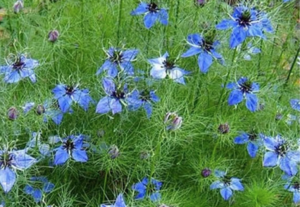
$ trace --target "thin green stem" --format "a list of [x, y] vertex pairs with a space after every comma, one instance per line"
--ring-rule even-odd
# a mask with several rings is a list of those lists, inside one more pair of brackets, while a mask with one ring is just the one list
[[261, 39], [260, 44], [260, 49], [261, 53], [260, 51], [258, 60], [257, 71], [257, 76], [258, 78], [261, 74], [260, 68], [261, 66], [261, 61], [262, 53], [263, 39]]
[[106, 193], [105, 195], [106, 191], [106, 187], [107, 183], [108, 171], [110, 170], [106, 169], [105, 174], [104, 183], [103, 190], [102, 201], [106, 200], [105, 199], [105, 197]]
[[285, 86], [286, 86], [288, 82], [293, 69], [297, 59], [299, 55], [300, 50], [300, 46], [297, 51], [291, 66], [287, 77], [285, 82]]
[[269, 70], [271, 63], [271, 62], [273, 59], [273, 54], [275, 45], [276, 37], [275, 39], [278, 29], [279, 25], [276, 26], [274, 37], [275, 35], [273, 42], [271, 50], [271, 52], [269, 60], [268, 67], [267, 67]]
[[119, 0], [119, 9], [118, 13], [117, 28], [117, 44], [119, 44], [120, 36], [121, 23], [122, 7], [123, 0]]

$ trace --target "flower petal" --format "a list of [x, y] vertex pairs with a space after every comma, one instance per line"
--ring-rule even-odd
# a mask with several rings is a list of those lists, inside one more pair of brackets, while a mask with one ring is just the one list
[[10, 169], [10, 168], [7, 167], [3, 169], [0, 169], [0, 183], [3, 189], [6, 193], [10, 191], [14, 184], [16, 180], [16, 176], [15, 172]]
[[274, 152], [266, 152], [264, 156], [263, 165], [263, 166], [268, 167], [272, 167], [277, 165], [278, 157], [278, 155]]

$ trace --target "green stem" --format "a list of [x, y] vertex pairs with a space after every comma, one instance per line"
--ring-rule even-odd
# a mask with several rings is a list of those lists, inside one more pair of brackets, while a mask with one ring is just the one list
[[106, 200], [105, 199], [106, 187], [107, 183], [108, 171], [110, 170], [106, 169], [105, 174], [104, 183], [103, 190], [102, 201]]
[[289, 71], [287, 78], [285, 82], [285, 86], [286, 86], [288, 82], [293, 69], [297, 59], [300, 51], [300, 46], [297, 51], [292, 64]]
[[119, 44], [120, 36], [121, 21], [121, 17], [122, 11], [121, 13], [122, 9], [122, 4], [123, 0], [119, 0], [119, 10], [118, 14], [117, 27], [117, 44]]
[[259, 56], [257, 68], [257, 77], [259, 77], [261, 73], [260, 69], [261, 65], [262, 50], [263, 43], [263, 39], [261, 39], [260, 45], [260, 49], [261, 53], [260, 51]]
[[196, 82], [197, 85], [194, 95], [193, 107], [191, 111], [191, 113], [192, 115], [197, 105], [200, 98], [200, 94], [199, 96], [201, 87], [202, 83], [201, 85], [202, 82], [200, 81], [201, 77], [201, 74], [198, 74], [198, 76]]
[[[271, 52], [269, 60], [268, 67], [267, 67], [269, 70], [271, 62], [273, 59], [273, 55], [275, 44], [275, 42], [276, 38], [274, 38], [273, 43], [271, 50]], [[276, 36], [278, 29], [279, 25], [276, 26], [276, 27], [274, 36], [276, 37]]]

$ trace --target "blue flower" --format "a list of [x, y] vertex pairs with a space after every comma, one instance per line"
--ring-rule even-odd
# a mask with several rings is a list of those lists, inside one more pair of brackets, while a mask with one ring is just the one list
[[257, 11], [256, 9], [252, 8], [250, 9], [245, 6], [241, 6], [234, 8], [234, 11], [231, 17], [231, 19], [227, 19], [223, 20], [217, 25], [216, 24], [216, 28], [220, 30], [224, 30], [233, 27], [230, 39], [230, 48], [234, 48], [243, 42], [246, 38], [247, 37], [252, 37], [256, 36], [265, 39], [265, 37], [263, 33], [264, 30], [268, 32], [273, 32], [272, 26], [271, 25], [267, 17], [267, 15], [263, 12]]
[[298, 99], [291, 99], [290, 102], [291, 107], [295, 110], [300, 111], [300, 100]]
[[96, 113], [99, 113], [104, 114], [110, 112], [108, 111], [112, 111], [113, 114], [118, 113], [120, 113], [122, 110], [122, 106], [121, 102], [124, 102], [126, 98], [127, 92], [127, 85], [124, 85], [123, 91], [122, 89], [116, 88], [115, 84], [113, 80], [109, 78], [104, 78], [102, 81], [103, 86], [107, 96], [103, 97], [98, 103], [96, 109]]
[[151, 201], [156, 201], [160, 200], [161, 196], [160, 191], [159, 193], [160, 188], [161, 190], [162, 182], [156, 180], [152, 178], [151, 179], [149, 184], [149, 179], [145, 177], [142, 181], [133, 185], [132, 188], [133, 190], [138, 191], [138, 195], [134, 198], [137, 199], [143, 199], [146, 195], [148, 192]]
[[29, 103], [25, 103], [25, 104], [22, 108], [25, 114], [32, 109], [35, 104], [34, 102], [27, 102]]
[[32, 134], [32, 138], [27, 142], [26, 147], [29, 148], [36, 148], [36, 147], [38, 148], [40, 153], [42, 156], [42, 158], [49, 155], [50, 153], [50, 146], [47, 144], [42, 144], [41, 141], [41, 133], [39, 132], [33, 132]]
[[113, 205], [109, 205], [101, 204], [100, 207], [126, 207], [126, 205], [122, 194], [119, 194], [117, 197], [116, 201]]
[[226, 172], [217, 170], [215, 170], [215, 176], [221, 180], [214, 181], [210, 186], [210, 189], [215, 189], [220, 188], [220, 193], [224, 200], [228, 200], [232, 195], [233, 194], [233, 190], [243, 191], [244, 189], [243, 185], [241, 184], [240, 179], [233, 177], [229, 178], [231, 177], [226, 176]]
[[55, 185], [53, 183], [49, 182], [47, 178], [45, 177], [31, 177], [31, 179], [29, 180], [34, 181], [40, 183], [44, 184], [43, 185], [42, 189], [32, 187], [31, 185], [27, 184], [24, 188], [25, 193], [32, 196], [35, 202], [37, 203], [41, 201], [42, 200], [43, 192], [45, 193], [49, 193], [50, 192], [54, 189]]
[[258, 107], [258, 100], [256, 95], [252, 93], [259, 91], [259, 86], [257, 83], [248, 81], [248, 78], [243, 77], [239, 79], [237, 83], [229, 83], [227, 86], [227, 88], [232, 90], [232, 91], [229, 96], [228, 103], [230, 105], [234, 105], [239, 104], [245, 97], [246, 101], [246, 107], [252, 112], [256, 111]]
[[192, 35], [188, 35], [187, 40], [188, 44], [191, 46], [189, 50], [180, 56], [183, 57], [187, 57], [199, 54], [198, 59], [198, 65], [200, 69], [201, 72], [206, 73], [213, 62], [214, 58], [218, 59], [223, 65], [223, 57], [218, 53], [217, 53], [215, 48], [219, 45], [218, 41], [213, 42], [210, 40], [206, 40], [198, 34], [190, 34]]
[[83, 135], [73, 136], [75, 135], [71, 135], [62, 140], [62, 145], [56, 149], [55, 148], [56, 151], [54, 159], [54, 163], [55, 165], [59, 165], [63, 164], [68, 160], [70, 156], [76, 161], [81, 162], [87, 162], [88, 159], [87, 154], [84, 148], [84, 142], [83, 144], [84, 138], [84, 136]]
[[118, 66], [128, 75], [133, 75], [134, 73], [134, 69], [131, 63], [131, 62], [135, 60], [136, 55], [138, 54], [138, 50], [127, 50], [123, 51], [117, 48], [108, 48], [110, 49], [106, 52], [108, 56], [106, 60], [103, 65], [99, 68], [96, 74], [97, 75], [103, 72], [103, 71], [107, 71], [108, 76], [113, 78], [117, 76], [118, 74]]
[[300, 201], [300, 185], [299, 178], [293, 181], [293, 177], [288, 176], [284, 176], [286, 177], [287, 182], [284, 187], [284, 188], [293, 193], [293, 202], [295, 203], [299, 203]]
[[159, 8], [157, 4], [153, 3], [149, 3], [149, 4], [142, 2], [141, 2], [136, 9], [131, 12], [131, 15], [138, 15], [145, 14], [144, 19], [144, 24], [147, 29], [151, 28], [157, 20], [160, 21], [161, 24], [166, 25], [168, 24], [168, 14], [166, 10], [167, 9]]
[[14, 170], [13, 169], [23, 170], [27, 169], [33, 165], [35, 162], [36, 164], [36, 159], [26, 154], [26, 150], [16, 150], [10, 151], [4, 150], [0, 150], [0, 183], [3, 189], [6, 193], [10, 191], [14, 184], [16, 180], [16, 174]]
[[238, 136], [234, 139], [234, 143], [237, 144], [241, 144], [248, 143], [247, 148], [248, 153], [253, 159], [256, 155], [258, 150], [262, 143], [262, 140], [254, 133], [242, 133], [242, 134]]
[[64, 113], [68, 112], [71, 106], [73, 101], [77, 103], [85, 110], [87, 110], [90, 102], [92, 99], [89, 95], [89, 91], [88, 89], [84, 89], [82, 90], [78, 89], [78, 86], [67, 86], [63, 84], [58, 84], [52, 91], [54, 94], [54, 98], [58, 100], [58, 104], [60, 109]]
[[11, 64], [6, 66], [0, 66], [0, 74], [4, 74], [4, 81], [7, 83], [15, 83], [19, 81], [24, 78], [29, 77], [32, 82], [35, 83], [36, 81], [36, 77], [33, 69], [39, 65], [38, 61], [33, 59], [28, 59], [23, 55], [19, 55], [14, 63]]
[[150, 59], [148, 60], [151, 65], [152, 65], [152, 70], [151, 68], [150, 74], [153, 78], [162, 79], [166, 78], [166, 76], [167, 76], [172, 79], [176, 82], [183, 84], [185, 84], [184, 77], [184, 75], [189, 74], [189, 72], [182, 69], [176, 66], [173, 61], [172, 61], [168, 58], [169, 56], [170, 55], [166, 52], [163, 56], [155, 59]]
[[295, 175], [298, 171], [297, 167], [297, 163], [300, 162], [300, 151], [294, 151], [290, 150], [285, 140], [283, 139], [278, 135], [274, 138], [261, 135], [264, 143], [265, 148], [269, 151], [265, 153], [263, 161], [263, 166], [268, 167], [273, 167], [277, 165], [288, 175], [291, 176]]
[[152, 114], [152, 107], [151, 102], [158, 102], [159, 100], [160, 99], [156, 96], [155, 91], [151, 90], [150, 91], [146, 90], [143, 90], [139, 92], [138, 90], [134, 90], [128, 97], [127, 100], [130, 109], [135, 110], [140, 109], [138, 108], [143, 107], [145, 110], [148, 118], [150, 118]]
[[[62, 112], [58, 106], [57, 100], [56, 99], [54, 104], [52, 101], [53, 100], [48, 100], [42, 105], [38, 105], [36, 111], [36, 112], [38, 115], [42, 115], [43, 113], [43, 120], [45, 123], [49, 121], [48, 120], [50, 117], [56, 125], [59, 125], [61, 122], [63, 118], [64, 113]], [[73, 113], [73, 111], [70, 107], [68, 113]]]

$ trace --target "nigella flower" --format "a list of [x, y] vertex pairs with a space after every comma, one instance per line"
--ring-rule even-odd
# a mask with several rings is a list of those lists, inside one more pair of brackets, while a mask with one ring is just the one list
[[116, 201], [113, 205], [109, 205], [101, 204], [100, 207], [126, 207], [126, 205], [122, 194], [119, 194], [117, 197]]
[[234, 141], [235, 144], [241, 144], [248, 143], [247, 145], [247, 149], [248, 153], [252, 159], [253, 158], [256, 156], [256, 155], [259, 148], [262, 144], [262, 141], [258, 135], [254, 133], [247, 133], [243, 132], [243, 133], [235, 138]]
[[103, 71], [107, 71], [107, 75], [113, 78], [117, 76], [118, 74], [118, 66], [128, 75], [133, 75], [134, 73], [134, 69], [131, 63], [131, 62], [135, 60], [136, 55], [138, 54], [138, 50], [126, 50], [124, 51], [120, 49], [111, 47], [106, 53], [108, 57], [107, 58], [103, 65], [99, 68], [96, 74], [97, 75], [103, 72]]
[[40, 183], [43, 185], [42, 189], [38, 188], [34, 188], [32, 185], [26, 184], [26, 186], [24, 188], [25, 193], [32, 196], [35, 202], [37, 203], [41, 201], [43, 196], [43, 193], [49, 193], [53, 190], [55, 186], [53, 183], [49, 182], [47, 178], [45, 177], [31, 177], [30, 180], [31, 181], [35, 182], [35, 186], [36, 185], [37, 185], [36, 183]]
[[36, 77], [33, 69], [39, 65], [37, 64], [39, 64], [37, 60], [31, 59], [26, 58], [24, 55], [18, 55], [15, 62], [6, 66], [0, 66], [0, 74], [4, 74], [4, 81], [7, 83], [15, 83], [19, 81], [24, 78], [29, 77], [32, 82], [35, 83], [36, 81]]
[[112, 111], [113, 114], [118, 113], [120, 113], [122, 110], [122, 102], [124, 102], [126, 98], [127, 92], [127, 85], [125, 84], [123, 88], [123, 90], [119, 88], [117, 88], [113, 80], [109, 78], [104, 78], [102, 81], [103, 86], [107, 96], [103, 97], [98, 103], [96, 109], [96, 113], [99, 113], [104, 114], [110, 112], [108, 111]]
[[157, 102], [159, 101], [159, 98], [156, 96], [155, 91], [151, 90], [150, 91], [146, 90], [139, 91], [136, 89], [128, 96], [127, 100], [130, 109], [135, 110], [140, 109], [138, 108], [143, 107], [145, 110], [148, 118], [150, 118], [152, 114], [152, 102], [156, 103]]
[[206, 73], [213, 62], [214, 58], [219, 60], [222, 64], [224, 62], [223, 58], [220, 54], [216, 52], [216, 48], [219, 44], [218, 40], [214, 42], [212, 40], [208, 40], [208, 38], [205, 39], [198, 34], [192, 34], [187, 36], [187, 43], [191, 46], [189, 50], [180, 56], [183, 57], [187, 57], [199, 54], [198, 59], [198, 65], [200, 69], [201, 72]]
[[68, 112], [71, 106], [73, 101], [78, 103], [84, 110], [87, 110], [90, 102], [92, 99], [89, 94], [89, 90], [87, 89], [79, 90], [78, 85], [74, 86], [67, 86], [63, 84], [58, 84], [52, 91], [54, 94], [54, 98], [57, 99], [59, 107], [63, 113], [64, 113]]
[[243, 191], [245, 189], [240, 181], [240, 179], [233, 177], [228, 177], [224, 171], [215, 170], [215, 176], [220, 179], [216, 181], [215, 181], [210, 185], [210, 189], [215, 189], [220, 188], [220, 193], [224, 200], [228, 200], [232, 195], [233, 194], [233, 190]]
[[62, 143], [62, 145], [56, 149], [54, 150], [56, 151], [54, 159], [54, 163], [55, 165], [59, 165], [63, 164], [68, 160], [70, 156], [76, 161], [81, 162], [87, 162], [88, 159], [87, 154], [84, 148], [84, 142], [83, 144], [84, 138], [84, 136], [83, 135], [73, 136], [75, 135], [70, 135], [61, 141]]
[[259, 86], [257, 83], [249, 81], [248, 78], [243, 77], [239, 79], [237, 83], [229, 83], [227, 86], [227, 88], [232, 90], [232, 91], [229, 96], [228, 103], [230, 105], [234, 105], [239, 104], [245, 97], [246, 101], [246, 107], [252, 112], [256, 111], [258, 107], [258, 100], [256, 95], [252, 93], [259, 91]]
[[169, 112], [165, 115], [164, 120], [164, 124], [168, 125], [166, 126], [166, 130], [170, 130], [174, 131], [180, 128], [182, 124], [182, 117], [178, 116], [175, 112]]
[[134, 198], [137, 199], [142, 199], [147, 195], [149, 195], [151, 201], [156, 201], [160, 200], [161, 196], [160, 192], [159, 191], [161, 188], [162, 184], [163, 183], [152, 178], [149, 180], [146, 176], [142, 181], [133, 185], [132, 188], [133, 190], [138, 191], [138, 195]]
[[144, 19], [144, 24], [147, 29], [151, 28], [157, 20], [160, 21], [161, 24], [166, 25], [168, 24], [168, 14], [166, 10], [167, 9], [159, 8], [157, 4], [156, 4], [151, 1], [152, 2], [148, 4], [148, 3], [141, 2], [136, 9], [131, 12], [131, 15], [138, 15], [145, 14]]
[[14, 169], [23, 170], [27, 169], [33, 165], [36, 161], [36, 159], [26, 154], [26, 150], [14, 150], [10, 151], [4, 150], [0, 150], [0, 183], [3, 189], [6, 193], [10, 191], [14, 184], [16, 180], [16, 174], [14, 170]]
[[43, 157], [48, 156], [50, 153], [50, 148], [49, 144], [45, 144], [41, 143], [41, 133], [39, 132], [33, 132], [32, 135], [32, 139], [27, 142], [26, 147], [29, 148], [36, 148], [36, 147], [38, 148], [40, 153], [42, 156]]
[[18, 0], [14, 3], [13, 8], [13, 9], [15, 13], [19, 13], [24, 7], [24, 5], [23, 0]]
[[246, 38], [247, 37], [251, 37], [255, 36], [260, 37], [265, 39], [265, 37], [262, 30], [266, 30], [267, 32], [271, 32], [273, 31], [269, 21], [265, 13], [263, 12], [258, 11], [254, 8], [249, 9], [245, 6], [239, 6], [235, 8], [234, 7], [234, 11], [231, 17], [231, 19], [227, 19], [223, 20], [217, 25], [216, 26], [217, 29], [222, 30], [227, 29], [233, 27], [230, 39], [230, 48], [234, 48], [243, 42]]
[[300, 111], [300, 100], [298, 99], [291, 99], [290, 102], [291, 107], [295, 110]]
[[189, 72], [182, 69], [176, 66], [173, 61], [168, 58], [169, 56], [168, 52], [166, 52], [163, 56], [155, 59], [150, 59], [148, 60], [151, 65], [152, 65], [152, 70], [151, 68], [150, 74], [153, 78], [162, 79], [163, 79], [167, 76], [172, 79], [176, 82], [183, 84], [185, 84], [184, 77], [184, 75], [189, 74]]
[[263, 135], [261, 135], [264, 143], [264, 145], [268, 151], [265, 153], [263, 162], [263, 166], [268, 167], [273, 167], [277, 165], [288, 175], [291, 176], [295, 175], [298, 171], [297, 167], [297, 163], [300, 162], [300, 151], [294, 151], [290, 150], [288, 145], [287, 142], [278, 135], [275, 138], [271, 137], [267, 137]]
[[[299, 203], [300, 201], [300, 183], [299, 178], [294, 180], [293, 181], [293, 177], [285, 176], [287, 181], [287, 182], [284, 187], [284, 188], [293, 193], [293, 202], [295, 203]], [[295, 177], [296, 179], [296, 176]]]

